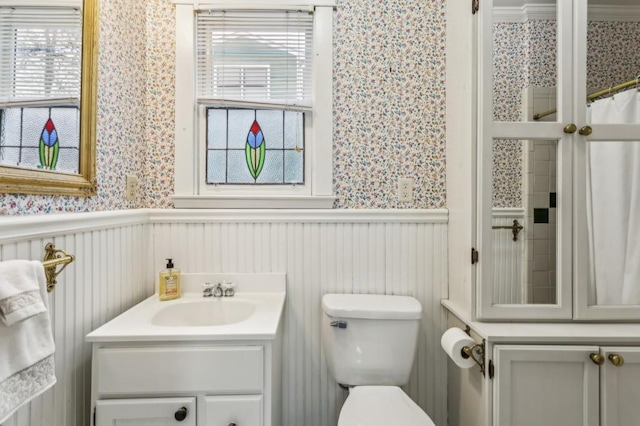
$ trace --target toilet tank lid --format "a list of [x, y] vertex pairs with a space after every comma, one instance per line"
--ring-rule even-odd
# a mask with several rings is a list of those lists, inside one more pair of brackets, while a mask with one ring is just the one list
[[381, 295], [363, 294], [325, 294], [322, 299], [322, 309], [328, 315], [333, 317], [348, 318], [373, 319], [392, 319], [413, 320], [421, 318], [421, 306], [418, 300], [412, 297], [406, 296]]

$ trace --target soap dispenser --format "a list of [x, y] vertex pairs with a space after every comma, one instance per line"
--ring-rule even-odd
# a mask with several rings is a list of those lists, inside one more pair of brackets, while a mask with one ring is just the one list
[[159, 296], [161, 301], [176, 299], [181, 297], [182, 290], [181, 289], [180, 270], [174, 267], [172, 259], [168, 258], [167, 261], [166, 269], [162, 270], [159, 275]]

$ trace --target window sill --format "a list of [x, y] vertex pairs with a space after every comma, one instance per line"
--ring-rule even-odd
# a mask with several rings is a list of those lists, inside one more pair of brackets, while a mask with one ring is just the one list
[[218, 209], [332, 209], [336, 196], [259, 196], [235, 195], [223, 196], [198, 196], [191, 195], [187, 196], [171, 196], [175, 208], [205, 209], [209, 208]]

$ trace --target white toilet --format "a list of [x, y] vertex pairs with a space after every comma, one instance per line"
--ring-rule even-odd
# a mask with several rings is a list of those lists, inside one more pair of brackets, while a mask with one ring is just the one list
[[350, 387], [349, 395], [339, 415], [338, 426], [434, 426], [428, 415], [398, 387], [408, 382], [415, 356], [421, 309], [420, 303], [413, 297], [376, 295], [327, 294], [322, 297], [322, 336], [325, 355], [330, 373], [339, 384]]

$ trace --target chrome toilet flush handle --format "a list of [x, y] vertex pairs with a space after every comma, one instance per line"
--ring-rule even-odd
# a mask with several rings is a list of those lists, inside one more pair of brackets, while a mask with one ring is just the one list
[[332, 321], [330, 324], [331, 327], [335, 327], [341, 329], [346, 329], [347, 327], [347, 322], [345, 321]]

